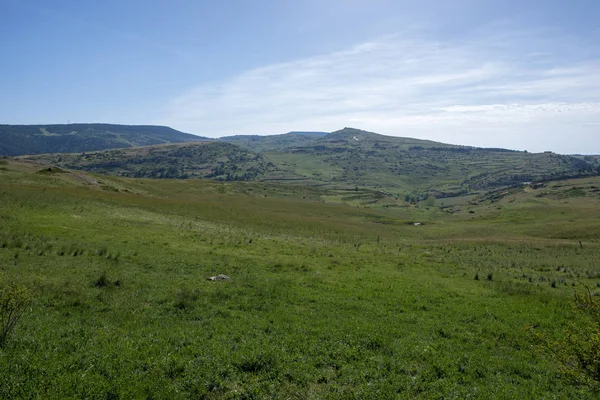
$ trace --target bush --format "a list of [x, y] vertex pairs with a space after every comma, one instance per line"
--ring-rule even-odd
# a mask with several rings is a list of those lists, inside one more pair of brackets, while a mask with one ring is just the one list
[[102, 272], [98, 279], [97, 279], [93, 282], [93, 286], [101, 288], [102, 287], [104, 287], [109, 286], [111, 282], [109, 280], [107, 276], [106, 272]]
[[591, 386], [595, 390], [600, 390], [600, 298], [595, 296], [588, 290], [574, 293], [573, 302], [576, 309], [588, 317], [589, 324], [581, 326], [572, 326], [570, 330], [564, 333], [564, 337], [559, 340], [552, 340], [540, 333], [534, 331], [534, 336], [542, 347], [556, 359], [562, 373], [570, 380]]
[[199, 292], [196, 290], [193, 291], [185, 288], [177, 291], [175, 300], [174, 305], [175, 308], [181, 310], [192, 309], [199, 297]]
[[19, 320], [26, 310], [31, 301], [31, 297], [30, 293], [27, 289], [14, 285], [6, 288], [0, 291], [0, 348], [5, 345], [9, 337], [14, 330]]
[[120, 287], [122, 284], [121, 280], [117, 279], [117, 280], [112, 281], [108, 278], [107, 274], [104, 270], [97, 279], [93, 282], [93, 286], [97, 288], [103, 288], [112, 286], [116, 287]]

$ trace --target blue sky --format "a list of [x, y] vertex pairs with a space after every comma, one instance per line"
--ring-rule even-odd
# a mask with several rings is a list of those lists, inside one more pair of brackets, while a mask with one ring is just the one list
[[600, 153], [600, 1], [579, 0], [565, 1], [502, 1], [310, 0], [128, 1], [0, 0], [0, 123], [27, 124], [81, 122], [102, 122], [132, 124], [163, 124], [187, 132], [213, 137], [235, 134], [271, 134], [297, 130], [333, 131], [348, 126], [390, 135], [422, 138], [458, 144], [568, 153]]

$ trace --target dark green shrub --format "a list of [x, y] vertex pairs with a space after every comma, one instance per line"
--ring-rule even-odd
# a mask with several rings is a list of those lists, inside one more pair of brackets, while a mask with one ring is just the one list
[[243, 372], [248, 373], [255, 373], [269, 371], [275, 366], [275, 358], [271, 355], [262, 353], [258, 353], [250, 356], [244, 356], [241, 361], [235, 364], [238, 369]]
[[105, 287], [111, 284], [107, 276], [106, 272], [102, 272], [99, 278], [93, 282], [93, 285], [96, 287]]
[[552, 355], [556, 360], [564, 376], [570, 380], [591, 386], [595, 391], [600, 391], [600, 297], [594, 296], [588, 288], [586, 291], [574, 292], [573, 303], [577, 311], [584, 314], [588, 318], [588, 323], [584, 325], [574, 325], [567, 331], [563, 333], [564, 337], [557, 340], [551, 339], [539, 332], [533, 332], [534, 337], [545, 351]]
[[25, 288], [13, 285], [6, 288], [0, 291], [0, 348], [5, 345], [9, 337], [14, 330], [19, 320], [26, 310], [31, 301], [31, 293]]
[[195, 304], [199, 297], [199, 292], [196, 290], [192, 290], [186, 288], [178, 290], [176, 294], [175, 300], [173, 306], [177, 309], [182, 310], [186, 310], [194, 308]]

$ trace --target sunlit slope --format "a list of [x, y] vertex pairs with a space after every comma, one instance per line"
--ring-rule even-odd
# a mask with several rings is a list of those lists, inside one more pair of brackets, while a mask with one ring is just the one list
[[525, 182], [571, 177], [596, 173], [594, 166], [578, 158], [550, 153], [537, 154], [499, 149], [489, 149], [458, 146], [415, 139], [392, 137], [348, 128], [314, 139], [311, 143], [265, 152], [264, 156], [278, 166], [269, 172], [265, 178], [276, 180], [308, 180], [317, 184], [354, 186], [378, 188], [393, 193], [427, 193], [442, 197], [521, 184]]
[[[220, 399], [243, 398], [388, 398], [598, 398], [591, 388], [562, 379], [560, 366], [537, 348], [531, 330], [563, 342], [565, 329], [590, 323], [569, 304], [573, 291], [599, 284], [600, 228], [598, 177], [550, 183], [544, 188], [512, 191], [497, 199], [483, 199], [450, 215], [436, 207], [367, 208], [323, 202], [328, 190], [258, 182], [216, 182], [196, 179], [182, 180], [127, 178], [66, 171], [21, 160], [0, 160], [0, 290], [15, 284], [30, 291], [31, 302], [0, 356], [0, 398], [197, 398]], [[209, 282], [207, 276], [227, 274], [231, 282]]]

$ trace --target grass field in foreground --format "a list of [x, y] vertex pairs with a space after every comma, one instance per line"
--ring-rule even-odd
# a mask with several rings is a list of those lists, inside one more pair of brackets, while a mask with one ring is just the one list
[[[0, 398], [197, 398], [220, 399], [265, 398], [596, 398], [597, 393], [562, 379], [556, 364], [533, 343], [530, 328], [559, 340], [571, 324], [588, 324], [569, 304], [573, 289], [600, 284], [600, 201], [593, 187], [599, 182], [593, 179], [550, 185], [544, 191], [524, 192], [448, 215], [441, 211], [406, 208], [361, 208], [321, 202], [321, 192], [275, 185], [118, 179], [72, 173], [38, 172], [35, 166], [7, 162], [0, 168], [0, 287], [17, 284], [31, 289], [33, 301], [0, 355]], [[205, 277], [222, 273], [231, 276], [231, 282], [208, 282]]]

